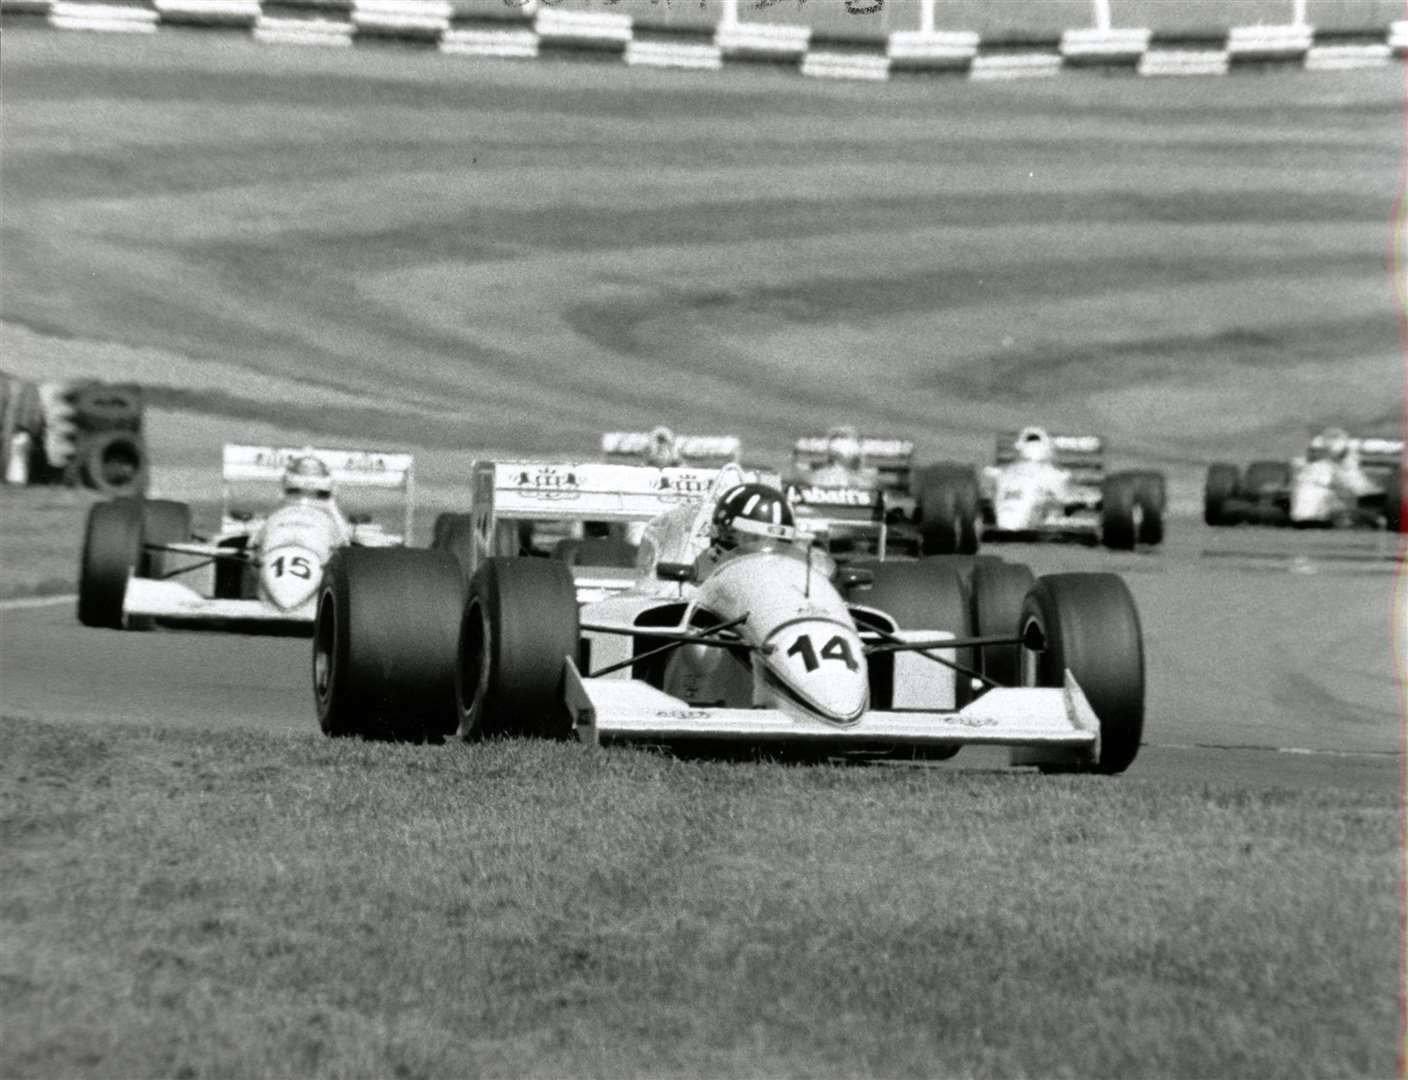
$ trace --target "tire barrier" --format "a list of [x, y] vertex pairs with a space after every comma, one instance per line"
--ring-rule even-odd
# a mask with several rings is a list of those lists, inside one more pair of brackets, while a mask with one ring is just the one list
[[627, 64], [713, 70], [758, 61], [793, 69], [807, 77], [883, 81], [895, 74], [953, 75], [978, 80], [1029, 78], [1083, 70], [1125, 71], [1144, 76], [1222, 75], [1272, 64], [1316, 72], [1382, 66], [1408, 55], [1408, 19], [1381, 26], [1319, 28], [1308, 24], [1233, 26], [1193, 32], [1140, 28], [1074, 27], [1016, 38], [953, 28], [868, 32], [858, 17], [854, 32], [829, 26], [824, 34], [800, 24], [740, 20], [708, 25], [660, 25], [660, 18], [639, 18], [614, 10], [566, 9], [529, 0], [492, 3], [487, 0], [145, 0], [133, 5], [77, 0], [0, 0], [0, 20], [43, 22], [60, 29], [149, 34], [162, 26], [249, 31], [260, 43], [340, 45], [396, 39], [449, 54], [501, 58], [589, 55]]
[[71, 383], [49, 382], [38, 384], [0, 374], [0, 473], [10, 485], [57, 484], [88, 487], [108, 495], [144, 494], [150, 478], [150, 459], [143, 436], [144, 397], [140, 385], [86, 380]]

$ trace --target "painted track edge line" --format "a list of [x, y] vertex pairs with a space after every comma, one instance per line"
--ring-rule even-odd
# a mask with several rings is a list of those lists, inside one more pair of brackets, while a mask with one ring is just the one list
[[68, 603], [77, 603], [77, 594], [55, 595], [23, 597], [0, 600], [0, 611], [21, 610], [32, 609], [55, 606]]

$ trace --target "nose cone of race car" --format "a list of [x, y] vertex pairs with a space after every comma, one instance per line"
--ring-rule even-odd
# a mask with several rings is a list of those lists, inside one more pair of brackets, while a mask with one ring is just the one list
[[853, 629], [840, 623], [822, 619], [798, 619], [778, 627], [768, 638], [764, 651], [767, 681], [779, 706], [786, 711], [839, 724], [849, 724], [858, 720], [868, 704], [868, 674], [861, 641]]
[[1035, 485], [1027, 482], [1016, 468], [1011, 472], [1019, 474], [1003, 476], [998, 485], [993, 507], [996, 526], [999, 530], [1017, 532], [1036, 528], [1038, 513], [1038, 494]]
[[296, 545], [286, 545], [264, 551], [260, 574], [261, 592], [268, 603], [282, 611], [291, 611], [311, 601], [320, 581], [321, 573], [321, 561], [312, 549]]

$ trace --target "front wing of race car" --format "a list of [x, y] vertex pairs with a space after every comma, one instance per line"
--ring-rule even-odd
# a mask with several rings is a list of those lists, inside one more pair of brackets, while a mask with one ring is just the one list
[[294, 608], [282, 609], [259, 599], [228, 599], [207, 597], [183, 582], [133, 576], [129, 578], [123, 604], [124, 615], [188, 622], [221, 622], [225, 621], [312, 624], [315, 617], [315, 608], [313, 599]]
[[695, 706], [638, 680], [583, 677], [569, 659], [562, 693], [579, 739], [592, 744], [615, 741], [791, 743], [849, 750], [996, 745], [1014, 747], [1014, 759], [1034, 763], [1046, 752], [1070, 760], [1094, 760], [1099, 754], [1100, 723], [1086, 696], [1068, 670], [1060, 688], [995, 688], [958, 710], [869, 710], [854, 723], [842, 726], [815, 719], [802, 719], [774, 708], [727, 708]]

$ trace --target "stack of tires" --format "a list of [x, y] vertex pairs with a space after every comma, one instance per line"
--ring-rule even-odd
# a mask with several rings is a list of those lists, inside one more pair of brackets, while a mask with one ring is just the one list
[[59, 396], [60, 405], [46, 445], [50, 469], [60, 470], [63, 483], [88, 487], [110, 495], [131, 495], [144, 493], [149, 483], [150, 462], [142, 431], [144, 402], [141, 387], [132, 383], [113, 384], [96, 381], [67, 384]]
[[0, 476], [6, 484], [25, 485], [37, 481], [43, 469], [43, 443], [45, 417], [38, 386], [32, 382], [0, 374]]

